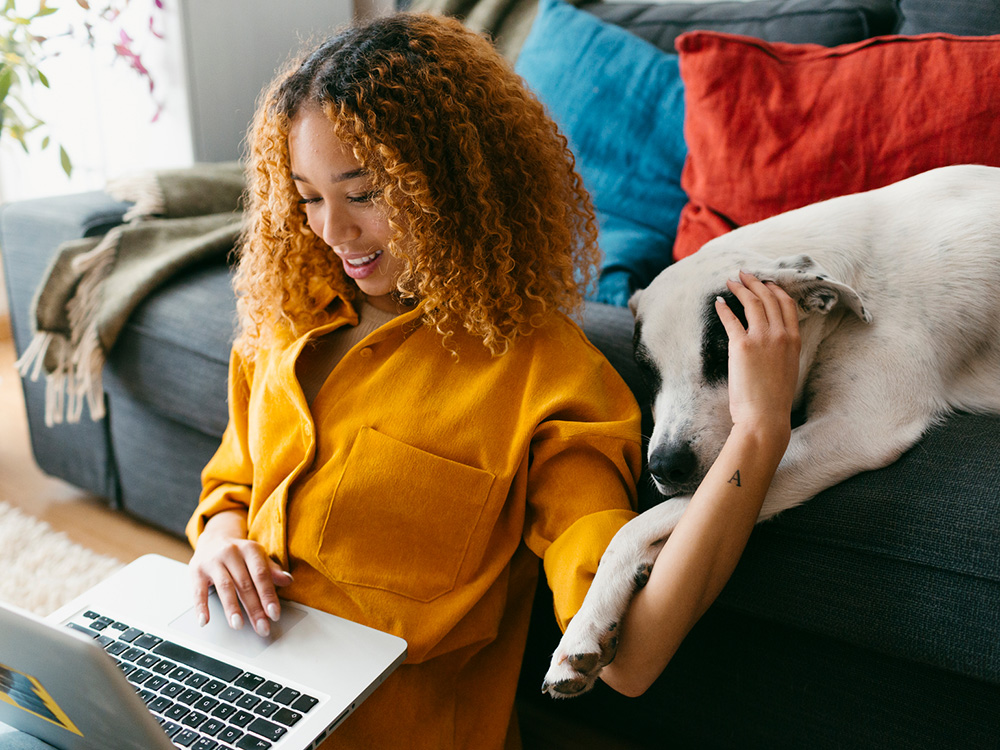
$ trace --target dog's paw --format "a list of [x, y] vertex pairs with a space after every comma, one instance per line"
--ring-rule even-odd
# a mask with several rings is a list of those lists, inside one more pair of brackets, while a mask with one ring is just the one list
[[584, 628], [582, 633], [574, 634], [567, 632], [553, 656], [542, 686], [542, 692], [556, 698], [570, 697], [584, 693], [592, 688], [602, 669], [613, 661], [617, 650], [618, 640], [618, 624], [615, 623], [603, 629], [591, 627]]

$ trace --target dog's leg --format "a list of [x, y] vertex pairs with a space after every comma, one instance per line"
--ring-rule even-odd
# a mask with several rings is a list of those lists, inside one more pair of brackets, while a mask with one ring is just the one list
[[807, 422], [793, 431], [787, 450], [776, 472], [762, 507], [759, 520], [765, 520], [783, 511], [799, 505], [828, 488], [861, 472], [885, 467], [896, 460], [920, 438], [933, 419], [930, 413], [911, 414], [907, 419], [901, 419], [899, 414], [860, 413], [852, 411], [835, 415], [811, 414]]
[[542, 687], [543, 691], [554, 697], [568, 697], [590, 690], [602, 669], [614, 659], [617, 647], [619, 626], [633, 596], [646, 582], [653, 564], [666, 539], [673, 530], [687, 506], [689, 498], [672, 498], [648, 510], [625, 525], [612, 540], [602, 558], [593, 582], [581, 608], [570, 622], [553, 656]]

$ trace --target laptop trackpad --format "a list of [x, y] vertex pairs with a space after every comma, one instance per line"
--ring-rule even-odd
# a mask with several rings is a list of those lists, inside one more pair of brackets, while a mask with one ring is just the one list
[[210, 615], [209, 622], [203, 627], [199, 626], [197, 610], [192, 606], [169, 624], [172, 628], [201, 641], [246, 657], [254, 657], [260, 654], [271, 644], [288, 632], [305, 616], [305, 612], [293, 607], [283, 606], [279, 622], [270, 622], [270, 635], [265, 638], [258, 636], [249, 623], [243, 611], [244, 625], [240, 630], [234, 630], [227, 624], [226, 616], [219, 598], [214, 592], [208, 598]]

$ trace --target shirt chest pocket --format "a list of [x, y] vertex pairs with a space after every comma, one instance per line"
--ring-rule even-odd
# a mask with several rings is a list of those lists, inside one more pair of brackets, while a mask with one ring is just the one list
[[428, 453], [364, 427], [353, 445], [329, 509], [320, 540], [319, 560], [330, 580], [388, 591], [420, 601], [430, 601], [454, 589], [464, 561], [486, 542], [478, 541], [489, 533], [482, 527], [494, 476], [488, 472]]

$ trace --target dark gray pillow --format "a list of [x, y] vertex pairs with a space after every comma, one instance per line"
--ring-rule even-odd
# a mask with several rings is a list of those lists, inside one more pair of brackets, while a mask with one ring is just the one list
[[995, 0], [899, 0], [903, 18], [899, 33], [906, 34], [917, 34], [940, 32], [971, 36], [1000, 34], [1000, 4]]
[[[709, 30], [751, 36], [771, 42], [810, 43], [831, 46], [858, 41], [874, 36], [893, 33], [900, 21], [896, 0], [758, 0], [751, 2], [675, 3], [603, 3], [587, 4], [580, 7], [606, 21], [625, 28], [667, 52], [675, 52], [674, 41], [681, 33], [693, 30]], [[926, 0], [928, 5], [941, 0]]]

